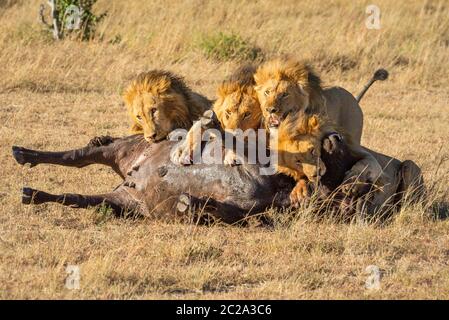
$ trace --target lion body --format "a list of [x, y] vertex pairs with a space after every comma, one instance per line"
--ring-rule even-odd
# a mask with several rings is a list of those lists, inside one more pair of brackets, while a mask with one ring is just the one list
[[131, 133], [138, 134], [143, 133], [146, 141], [158, 141], [164, 139], [172, 130], [180, 128], [189, 129], [195, 121], [202, 115], [204, 111], [210, 108], [211, 102], [205, 97], [192, 91], [184, 82], [182, 78], [167, 71], [159, 70], [153, 70], [138, 75], [125, 90], [123, 97], [129, 113], [132, 122], [131, 129]]
[[360, 146], [363, 126], [363, 113], [357, 101], [352, 94], [343, 88], [339, 87], [332, 87], [323, 89], [323, 94], [325, 101], [324, 107], [322, 111], [323, 114], [334, 121], [337, 126], [344, 129], [346, 133], [350, 136], [353, 143], [359, 144]]
[[[262, 120], [262, 114], [256, 92], [254, 89], [255, 82], [253, 76], [256, 69], [251, 65], [246, 65], [239, 68], [225, 80], [220, 84], [217, 90], [217, 98], [213, 104], [212, 109], [216, 115], [222, 129], [231, 133], [236, 133], [237, 130], [256, 130], [261, 126]], [[184, 143], [180, 144], [176, 151], [173, 153], [172, 160], [176, 163], [183, 164], [187, 164], [191, 163], [193, 156], [201, 146], [199, 139], [203, 133], [203, 129], [198, 121], [189, 131]], [[226, 150], [224, 161], [225, 164], [234, 164], [238, 163], [237, 154], [232, 150]]]

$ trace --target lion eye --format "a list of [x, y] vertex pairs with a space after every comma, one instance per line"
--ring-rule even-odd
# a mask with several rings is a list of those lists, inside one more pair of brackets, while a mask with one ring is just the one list
[[136, 115], [136, 117], [140, 122], [142, 119], [143, 118], [139, 115]]
[[248, 118], [251, 114], [251, 112], [245, 112], [243, 118], [244, 119]]
[[290, 95], [286, 92], [282, 94], [282, 98], [284, 99], [288, 97]]
[[265, 96], [268, 96], [270, 93], [269, 89], [268, 91], [267, 89], [264, 93]]
[[157, 109], [158, 108], [152, 108], [150, 111], [151, 115], [154, 115], [156, 113]]

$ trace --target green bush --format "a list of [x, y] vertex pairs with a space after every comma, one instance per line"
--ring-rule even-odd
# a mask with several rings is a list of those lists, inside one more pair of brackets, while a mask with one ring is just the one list
[[[64, 38], [70, 36], [83, 40], [91, 40], [94, 36], [98, 23], [105, 18], [107, 13], [105, 12], [99, 15], [95, 15], [92, 11], [92, 7], [98, 0], [55, 0], [58, 20], [59, 37]], [[79, 24], [76, 24], [76, 28], [69, 28], [68, 26], [75, 23], [77, 14], [79, 17]], [[78, 11], [76, 14], [70, 9], [76, 7]]]
[[248, 60], [253, 61], [262, 57], [262, 52], [260, 48], [252, 45], [237, 34], [233, 33], [226, 33], [220, 32], [216, 34], [207, 36], [208, 35], [202, 36], [198, 46], [207, 57], [222, 61], [231, 60]]

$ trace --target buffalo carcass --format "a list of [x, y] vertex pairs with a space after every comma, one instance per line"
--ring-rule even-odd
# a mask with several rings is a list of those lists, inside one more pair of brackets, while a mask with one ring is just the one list
[[[169, 217], [185, 213], [189, 209], [199, 209], [227, 223], [232, 223], [243, 219], [247, 216], [261, 213], [271, 207], [276, 208], [290, 206], [289, 195], [295, 183], [291, 179], [281, 174], [267, 175], [260, 175], [261, 165], [244, 164], [234, 167], [217, 164], [197, 164], [190, 166], [177, 166], [170, 161], [170, 152], [176, 142], [166, 141], [151, 144], [146, 142], [140, 134], [123, 138], [102, 137], [94, 138], [85, 148], [59, 152], [44, 152], [13, 146], [13, 155], [19, 164], [29, 163], [31, 166], [46, 163], [80, 168], [92, 164], [101, 164], [109, 166], [125, 180], [111, 193], [96, 195], [64, 194], [56, 195], [24, 187], [22, 199], [23, 204], [54, 202], [78, 208], [94, 207], [103, 204], [109, 205], [116, 214], [131, 212], [148, 216]], [[372, 215], [381, 209], [395, 209], [401, 203], [403, 194], [412, 187], [417, 187], [415, 194], [422, 195], [423, 184], [420, 169], [411, 161], [402, 161], [370, 151], [382, 165], [388, 179], [382, 181], [383, 186], [379, 191], [370, 184], [361, 186], [356, 183], [343, 184], [345, 173], [358, 161], [352, 155], [342, 137], [337, 133], [330, 133], [323, 138], [321, 158], [327, 169], [319, 184], [314, 186], [317, 203], [327, 211], [338, 211], [350, 216], [355, 213]]]
[[[94, 138], [85, 148], [59, 152], [37, 151], [15, 146], [13, 148], [13, 156], [19, 164], [29, 163], [32, 167], [43, 163], [81, 168], [93, 164], [101, 164], [109, 166], [125, 180], [110, 193], [95, 195], [83, 195], [70, 193], [55, 195], [27, 187], [23, 188], [22, 203], [27, 204], [39, 204], [49, 202], [55, 202], [76, 208], [86, 208], [107, 204], [117, 215], [129, 212], [160, 217], [168, 217], [185, 213], [189, 209], [201, 209], [224, 222], [231, 223], [241, 220], [247, 216], [263, 212], [271, 207], [276, 208], [290, 206], [289, 195], [294, 185], [292, 179], [281, 174], [267, 175], [260, 175], [261, 165], [244, 164], [232, 167], [219, 164], [197, 164], [190, 166], [177, 166], [170, 161], [170, 151], [176, 142], [166, 141], [150, 144], [145, 141], [140, 134], [123, 138], [102, 137]], [[345, 172], [353, 163], [339, 141], [329, 134], [323, 141], [323, 152], [328, 155], [326, 161], [334, 163], [322, 178], [320, 186], [321, 194], [325, 197], [341, 183]], [[337, 148], [342, 150], [336, 153]]]
[[22, 165], [28, 163], [32, 166], [46, 163], [80, 168], [92, 164], [101, 164], [109, 166], [125, 180], [111, 193], [97, 195], [63, 194], [55, 195], [25, 187], [23, 191], [22, 202], [26, 204], [39, 204], [47, 202], [54, 202], [77, 208], [85, 208], [106, 204], [117, 214], [132, 212], [148, 216], [167, 217], [183, 213], [189, 208], [199, 208], [224, 222], [231, 223], [238, 221], [247, 216], [265, 211], [269, 207], [281, 207], [289, 204], [289, 193], [293, 187], [293, 181], [284, 175], [259, 175], [260, 166], [247, 164], [235, 167], [226, 166], [219, 164], [214, 165], [198, 164], [184, 167], [173, 164], [170, 160], [170, 151], [176, 141], [165, 141], [149, 144], [140, 134], [123, 138], [102, 137], [94, 139], [84, 148], [60, 152], [51, 152], [37, 151], [14, 146], [13, 155], [17, 162]]

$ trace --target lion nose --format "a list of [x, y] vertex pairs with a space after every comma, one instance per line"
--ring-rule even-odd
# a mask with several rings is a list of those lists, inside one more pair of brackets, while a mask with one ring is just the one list
[[266, 110], [270, 113], [276, 113], [278, 111], [277, 108], [273, 107], [269, 108]]

